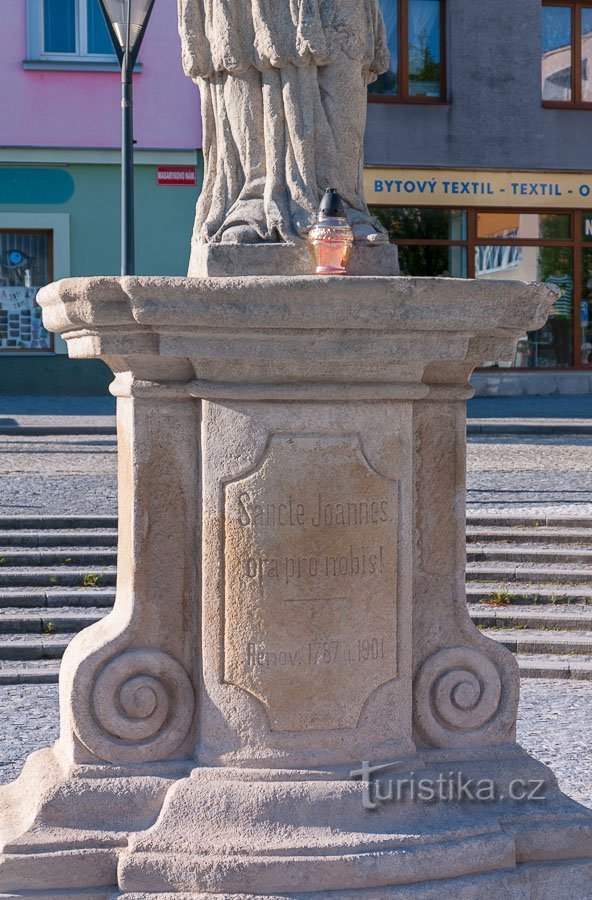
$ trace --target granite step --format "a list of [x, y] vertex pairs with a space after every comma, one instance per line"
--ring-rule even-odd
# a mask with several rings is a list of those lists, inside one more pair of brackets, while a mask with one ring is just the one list
[[537, 604], [546, 605], [568, 605], [573, 604], [592, 605], [592, 584], [575, 586], [556, 583], [542, 585], [534, 584], [519, 584], [515, 582], [508, 582], [502, 583], [494, 581], [480, 582], [476, 580], [467, 582], [466, 593], [468, 603], [486, 603], [494, 607]]
[[550, 564], [546, 567], [530, 565], [489, 564], [468, 563], [466, 573], [467, 581], [495, 582], [501, 585], [518, 582], [534, 585], [539, 585], [550, 583], [574, 586], [580, 584], [592, 587], [592, 565], [588, 568]]
[[517, 565], [528, 563], [543, 564], [586, 566], [592, 566], [592, 549], [571, 547], [567, 548], [550, 545], [542, 547], [533, 547], [527, 546], [509, 547], [505, 544], [484, 544], [472, 545], [467, 548], [467, 562], [505, 562]]
[[468, 549], [474, 544], [504, 543], [535, 544], [545, 543], [549, 546], [578, 545], [592, 547], [592, 528], [561, 528], [544, 526], [540, 527], [497, 527], [475, 526], [468, 525], [466, 531]]
[[506, 628], [482, 628], [481, 633], [500, 643], [513, 652], [521, 655], [530, 654], [552, 654], [564, 655], [573, 654], [584, 655], [592, 661], [592, 631], [568, 631], [527, 629], [521, 630]]
[[53, 550], [30, 550], [8, 551], [0, 549], [0, 574], [5, 567], [32, 567], [91, 566], [96, 567], [115, 566], [117, 561], [117, 551], [113, 549], [88, 548], [84, 549], [65, 547], [61, 547]]
[[85, 608], [59, 608], [43, 610], [38, 609], [24, 610], [17, 608], [8, 608], [0, 609], [0, 634], [52, 634], [75, 633], [103, 618], [110, 610], [95, 607]]
[[111, 548], [117, 546], [117, 529], [76, 529], [56, 529], [41, 530], [29, 529], [10, 529], [0, 530], [0, 553], [6, 548], [18, 547], [29, 548], [80, 548], [88, 550], [92, 548]]
[[550, 655], [540, 654], [524, 655], [518, 654], [516, 657], [519, 667], [521, 678], [558, 679], [592, 680], [592, 659], [580, 658], [570, 655]]
[[484, 628], [526, 629], [570, 631], [572, 630], [581, 631], [589, 630], [592, 634], [592, 606], [570, 606], [558, 609], [555, 605], [544, 606], [538, 605], [527, 605], [520, 607], [493, 608], [490, 604], [469, 604], [469, 613], [473, 622], [479, 627]]
[[559, 529], [588, 529], [592, 527], [592, 522], [589, 516], [575, 516], [520, 515], [514, 515], [502, 513], [498, 514], [483, 514], [468, 512], [466, 519], [467, 527], [505, 528], [510, 529], [521, 527], [532, 528], [549, 527]]
[[80, 588], [40, 590], [9, 588], [0, 591], [0, 610], [12, 608], [45, 610], [47, 608], [112, 608], [115, 598], [115, 591], [111, 589], [106, 589], [87, 587]]
[[57, 683], [58, 679], [61, 660], [57, 659], [46, 660], [42, 659], [34, 660], [4, 660], [0, 662], [0, 685]]
[[104, 587], [116, 585], [116, 566], [109, 566], [88, 565], [82, 568], [67, 565], [50, 567], [31, 568], [0, 566], [0, 594], [3, 588], [12, 587], [32, 587], [36, 586], [47, 588], [54, 586], [87, 587]]
[[117, 529], [118, 521], [116, 516], [104, 515], [91, 515], [87, 516], [73, 515], [30, 515], [22, 516], [0, 515], [0, 531], [11, 530], [43, 530], [104, 529]]
[[60, 659], [73, 635], [69, 634], [68, 636], [47, 634], [39, 635], [9, 635], [5, 634], [0, 637], [0, 661], [3, 665], [6, 660], [35, 660]]

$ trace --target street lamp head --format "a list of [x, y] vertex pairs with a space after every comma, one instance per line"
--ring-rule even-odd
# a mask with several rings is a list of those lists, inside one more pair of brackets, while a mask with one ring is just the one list
[[99, 0], [117, 56], [121, 61], [127, 52], [129, 59], [133, 63], [137, 57], [154, 4], [155, 0]]

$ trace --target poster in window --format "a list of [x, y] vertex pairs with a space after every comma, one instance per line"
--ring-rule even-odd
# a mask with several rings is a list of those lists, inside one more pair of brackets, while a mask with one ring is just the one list
[[37, 289], [32, 287], [14, 286], [0, 286], [0, 350], [19, 351], [46, 351], [51, 350], [51, 335], [43, 328], [41, 316], [41, 309], [36, 302]]

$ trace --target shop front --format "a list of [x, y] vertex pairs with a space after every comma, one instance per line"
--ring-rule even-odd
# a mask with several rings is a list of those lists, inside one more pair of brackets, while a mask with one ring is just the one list
[[[537, 331], [524, 334], [512, 362], [484, 361], [484, 370], [509, 367], [517, 373], [546, 373], [550, 378], [537, 380], [543, 392], [583, 390], [592, 382], [592, 174], [562, 173], [438, 170], [366, 169], [366, 192], [371, 207], [398, 246], [402, 274], [410, 275], [549, 282], [558, 286], [560, 293], [546, 325]], [[568, 373], [583, 373], [576, 388], [574, 380], [550, 377]], [[515, 383], [512, 393], [520, 391]]]

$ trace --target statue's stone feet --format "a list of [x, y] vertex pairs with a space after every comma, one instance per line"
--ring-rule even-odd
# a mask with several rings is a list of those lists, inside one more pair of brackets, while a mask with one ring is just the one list
[[220, 236], [220, 242], [226, 244], [255, 244], [264, 243], [259, 233], [251, 226], [245, 223], [231, 226], [225, 229]]

